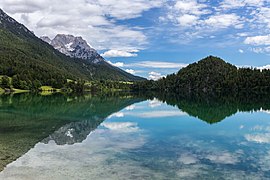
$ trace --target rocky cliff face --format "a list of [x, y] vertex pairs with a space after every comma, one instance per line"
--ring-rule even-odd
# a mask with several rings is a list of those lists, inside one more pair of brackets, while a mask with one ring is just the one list
[[98, 64], [105, 61], [97, 52], [94, 48], [93, 48], [81, 37], [76, 37], [72, 35], [71, 35], [57, 34], [54, 39], [51, 40], [49, 37], [45, 36], [41, 37], [42, 40], [48, 43], [54, 47], [56, 49], [62, 53], [70, 57], [84, 59], [89, 61], [92, 63]]

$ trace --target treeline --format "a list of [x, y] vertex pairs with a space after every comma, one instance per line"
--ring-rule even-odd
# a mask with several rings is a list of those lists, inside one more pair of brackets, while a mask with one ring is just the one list
[[262, 70], [254, 68], [238, 68], [228, 63], [217, 57], [210, 56], [196, 63], [191, 64], [185, 68], [181, 69], [178, 73], [169, 75], [165, 78], [163, 78], [157, 81], [147, 81], [135, 83], [132, 88], [135, 90], [155, 90], [167, 92], [174, 92], [197, 93], [236, 93], [248, 91], [253, 92], [261, 93], [270, 91], [270, 70]]
[[0, 88], [1, 88], [7, 91], [13, 91], [14, 89], [29, 90], [34, 92], [39, 91], [41, 91], [41, 87], [44, 86], [52, 86], [52, 89], [60, 89], [61, 91], [68, 92], [76, 92], [81, 93], [87, 91], [95, 92], [100, 91], [111, 91], [126, 90], [126, 91], [130, 90], [130, 83], [126, 82], [114, 81], [107, 80], [107, 81], [103, 80], [95, 81], [86, 81], [81, 79], [75, 80], [77, 81], [72, 80], [68, 80], [63, 78], [57, 80], [53, 78], [48, 80], [47, 79], [48, 84], [43, 82], [36, 79], [26, 78], [28, 77], [23, 76], [15, 75], [11, 77], [4, 75], [5, 76], [0, 76]]

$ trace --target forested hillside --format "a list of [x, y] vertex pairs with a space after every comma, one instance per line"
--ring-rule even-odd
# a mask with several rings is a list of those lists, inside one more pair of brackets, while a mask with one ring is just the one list
[[15, 84], [16, 88], [27, 89], [32, 89], [33, 86], [48, 85], [61, 88], [66, 83], [68, 79], [76, 80], [80, 79], [85, 80], [104, 80], [127, 81], [132, 81], [143, 80], [143, 78], [137, 77], [115, 67], [110, 66], [106, 64], [94, 64], [81, 59], [70, 58], [60, 53], [51, 46], [37, 37], [23, 25], [17, 22], [6, 14], [0, 9], [0, 75], [6, 75], [17, 81]]
[[270, 70], [262, 70], [254, 68], [238, 68], [231, 64], [227, 63], [221, 59], [217, 57], [209, 56], [180, 70], [178, 73], [169, 75], [165, 78], [163, 78], [155, 82], [151, 81], [139, 83], [134, 84], [133, 88], [137, 90], [142, 89], [160, 90], [169, 92], [202, 93], [233, 92], [255, 91], [258, 92], [263, 92], [270, 91]]

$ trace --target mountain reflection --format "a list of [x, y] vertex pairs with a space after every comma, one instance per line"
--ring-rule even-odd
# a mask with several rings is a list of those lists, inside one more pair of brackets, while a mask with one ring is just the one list
[[58, 95], [46, 96], [22, 94], [23, 95], [0, 96], [0, 172], [8, 164], [24, 154], [37, 143], [43, 140], [44, 144], [53, 139], [58, 145], [68, 144], [72, 144], [83, 141], [90, 132], [92, 131], [110, 115], [126, 107], [142, 100], [129, 95], [91, 96], [93, 95], [81, 96], [66, 96], [59, 94]]
[[66, 144], [71, 145], [76, 143], [80, 143], [84, 140], [85, 140], [88, 135], [100, 125], [100, 123], [104, 121], [104, 118], [94, 117], [92, 117], [94, 118], [89, 120], [78, 122], [73, 122], [63, 126], [48, 137], [43, 140], [42, 142], [46, 144], [48, 144], [50, 140], [52, 140], [58, 145], [64, 145]]
[[[90, 133], [96, 129], [107, 117], [121, 115], [116, 113], [127, 107], [128, 111], [136, 107], [132, 104], [150, 99], [149, 107], [154, 108], [161, 105], [160, 101], [165, 102], [169, 105], [178, 107], [179, 113], [177, 109], [166, 112], [161, 110], [157, 111], [149, 109], [136, 116], [141, 117], [154, 118], [166, 116], [183, 116], [187, 114], [197, 118], [210, 124], [217, 123], [234, 114], [240, 111], [245, 112], [262, 111], [269, 112], [270, 106], [270, 96], [266, 95], [254, 95], [220, 96], [203, 96], [171, 94], [145, 93], [143, 94], [120, 94], [97, 96], [93, 95], [77, 96], [66, 96], [61, 94], [57, 94], [49, 96], [31, 95], [26, 94], [5, 96], [0, 96], [0, 172], [8, 164], [15, 160], [24, 154], [36, 144], [41, 142], [46, 144], [53, 140], [57, 145], [72, 145], [84, 141]], [[114, 128], [116, 124], [106, 124], [105, 122], [104, 127]]]
[[210, 124], [217, 123], [223, 120], [228, 117], [229, 117], [238, 112], [246, 112], [263, 111], [267, 112], [270, 108], [270, 96], [267, 94], [245, 94], [237, 95], [233, 94], [227, 95], [199, 95], [173, 94], [151, 93], [146, 94], [150, 100], [156, 98], [160, 101], [165, 102], [169, 105], [173, 106], [177, 106], [181, 111], [186, 113], [191, 116], [195, 117]]

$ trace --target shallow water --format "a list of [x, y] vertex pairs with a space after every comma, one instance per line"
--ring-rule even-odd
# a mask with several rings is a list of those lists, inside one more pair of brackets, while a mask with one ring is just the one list
[[0, 172], [0, 179], [270, 179], [270, 112], [265, 104], [261, 105], [257, 103], [244, 108], [241, 103], [232, 101], [228, 102], [222, 101], [218, 104], [207, 101], [177, 100], [173, 103], [168, 100], [162, 102], [156, 98], [149, 99], [131, 95], [104, 97], [95, 96], [81, 97], [66, 97], [58, 94], [50, 97], [33, 96], [1, 97], [0, 130], [1, 163], [4, 169]]

